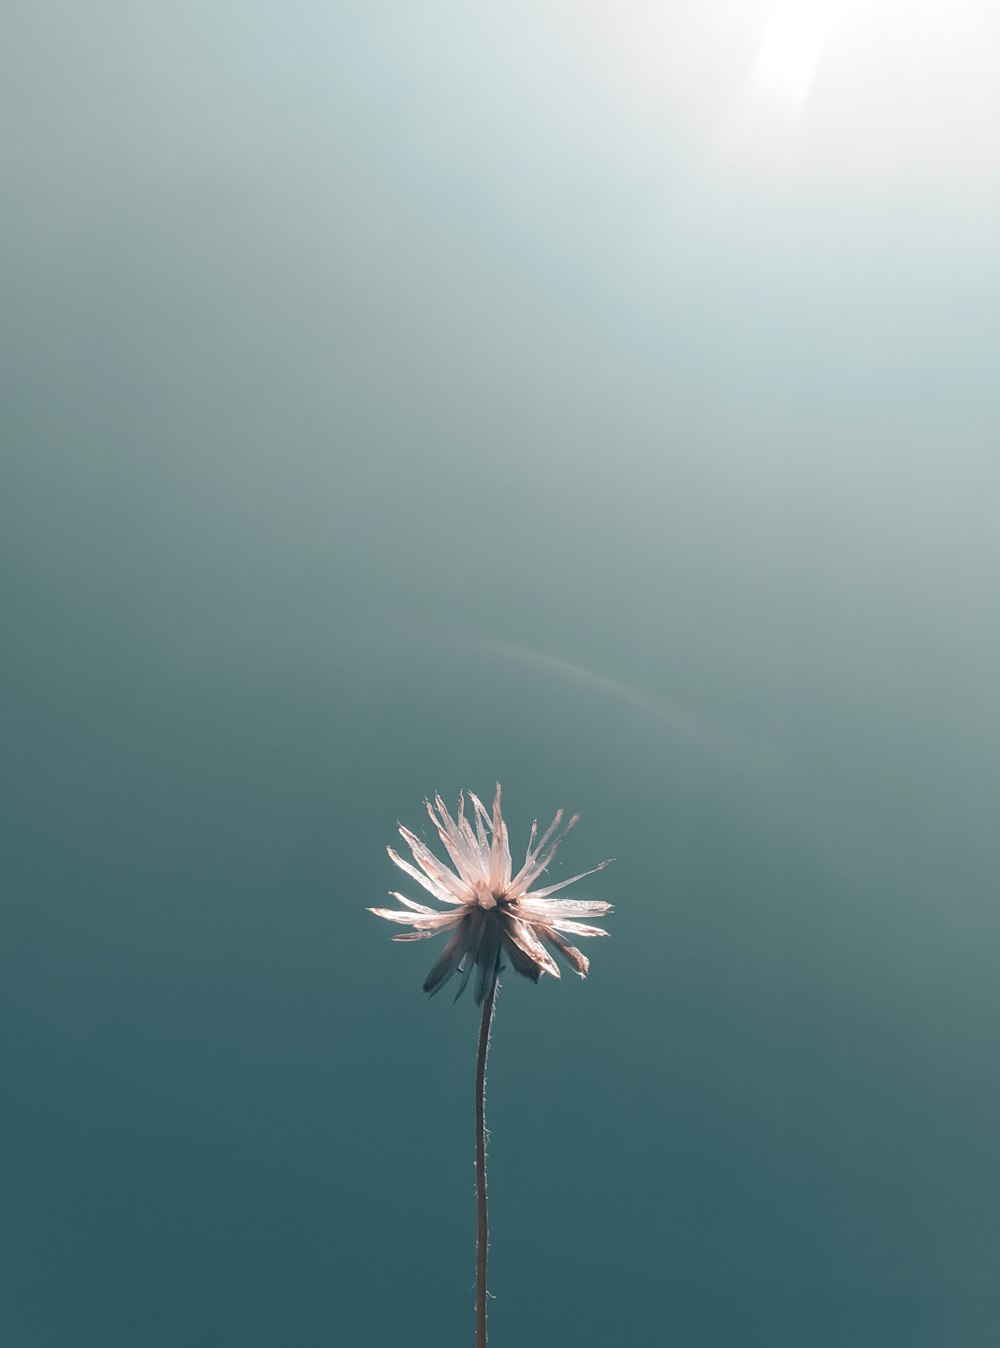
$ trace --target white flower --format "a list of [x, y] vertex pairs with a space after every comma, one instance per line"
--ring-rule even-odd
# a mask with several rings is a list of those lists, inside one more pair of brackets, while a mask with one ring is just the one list
[[550, 896], [609, 864], [608, 859], [589, 871], [537, 890], [530, 889], [550, 864], [561, 841], [580, 818], [574, 814], [560, 833], [564, 812], [561, 808], [540, 840], [536, 820], [532, 825], [525, 861], [517, 876], [513, 876], [507, 829], [501, 814], [501, 789], [497, 785], [492, 817], [475, 794], [468, 792], [475, 812], [472, 823], [466, 816], [464, 793], [459, 797], [457, 819], [453, 819], [439, 795], [427, 810], [455, 869], [440, 861], [412, 832], [400, 825], [399, 832], [410, 848], [415, 866], [388, 848], [391, 860], [440, 902], [451, 906], [450, 911], [434, 909], [392, 892], [404, 909], [369, 909], [378, 916], [411, 926], [416, 930], [393, 937], [399, 941], [415, 941], [448, 932], [447, 944], [422, 986], [427, 993], [436, 993], [457, 970], [462, 974], [458, 995], [464, 990], [474, 966], [478, 967], [474, 998], [481, 1004], [499, 968], [501, 954], [506, 954], [515, 971], [536, 981], [543, 972], [559, 978], [559, 968], [549, 951], [561, 956], [576, 973], [586, 977], [590, 960], [564, 940], [562, 933], [584, 936], [607, 936], [606, 930], [579, 922], [579, 917], [604, 915], [613, 907], [607, 902], [554, 899]]

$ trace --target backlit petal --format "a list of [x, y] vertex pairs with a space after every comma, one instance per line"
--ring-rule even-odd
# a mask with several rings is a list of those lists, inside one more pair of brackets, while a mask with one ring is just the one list
[[579, 936], [594, 937], [605, 937], [610, 934], [603, 929], [560, 918], [553, 921], [549, 924], [562, 932], [568, 932]]
[[471, 894], [470, 886], [466, 879], [457, 875], [442, 863], [411, 831], [400, 825], [399, 832], [408, 844], [417, 863], [426, 873], [432, 879], [461, 901], [466, 901]]
[[459, 898], [405, 860], [391, 847], [387, 847], [387, 851], [390, 857], [396, 865], [415, 880], [426, 890], [441, 901], [452, 904], [461, 903], [466, 901]]
[[534, 899], [544, 899], [585, 877], [596, 873], [604, 869], [614, 859], [610, 858], [603, 861], [593, 868], [555, 884], [539, 890], [531, 891], [523, 897]]
[[565, 942], [559, 934], [552, 928], [537, 929], [544, 942], [563, 957], [580, 977], [585, 977], [589, 969], [589, 960], [581, 951]]
[[541, 943], [530, 924], [509, 916], [505, 919], [505, 930], [510, 939], [545, 972], [558, 978], [560, 973], [557, 965]]

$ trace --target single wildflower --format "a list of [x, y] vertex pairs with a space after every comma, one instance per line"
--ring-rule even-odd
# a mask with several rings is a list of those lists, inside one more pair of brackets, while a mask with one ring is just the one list
[[561, 830], [565, 811], [559, 809], [552, 823], [539, 840], [537, 820], [532, 826], [524, 864], [513, 877], [507, 829], [501, 813], [501, 791], [498, 784], [491, 816], [477, 796], [470, 792], [474, 820], [466, 816], [464, 792], [459, 798], [457, 818], [453, 818], [439, 795], [426, 808], [455, 869], [446, 866], [412, 832], [400, 824], [399, 831], [411, 851], [416, 866], [390, 848], [386, 849], [394, 863], [449, 909], [441, 911], [416, 902], [395, 891], [390, 895], [405, 906], [401, 909], [371, 908], [377, 916], [415, 928], [392, 939], [399, 941], [416, 941], [448, 933], [446, 946], [423, 983], [424, 991], [434, 994], [457, 972], [462, 976], [456, 998], [462, 994], [476, 966], [475, 1001], [481, 1005], [502, 953], [516, 972], [536, 981], [543, 972], [559, 978], [560, 969], [552, 955], [560, 955], [574, 972], [585, 978], [589, 968], [589, 958], [563, 938], [567, 934], [586, 937], [607, 936], [607, 931], [578, 920], [611, 912], [611, 903], [551, 898], [559, 891], [607, 866], [610, 860], [566, 880], [534, 890], [530, 889], [551, 863], [560, 844], [581, 816], [575, 813]]
[[565, 936], [607, 936], [606, 930], [580, 922], [579, 918], [601, 916], [611, 911], [611, 903], [551, 897], [582, 878], [602, 870], [610, 860], [563, 881], [532, 889], [553, 860], [560, 843], [580, 819], [575, 813], [563, 827], [564, 810], [558, 810], [551, 825], [539, 839], [537, 821], [532, 824], [525, 861], [514, 876], [507, 829], [501, 813], [501, 790], [498, 784], [491, 814], [471, 791], [472, 819], [466, 815], [464, 793], [460, 795], [455, 819], [438, 794], [426, 808], [452, 864], [447, 866], [412, 832], [400, 824], [399, 832], [412, 853], [413, 864], [388, 847], [392, 861], [446, 908], [437, 910], [393, 891], [402, 909], [371, 908], [377, 916], [414, 928], [393, 938], [399, 941], [415, 941], [446, 934], [446, 946], [422, 985], [427, 993], [434, 994], [456, 973], [461, 976], [456, 1001], [477, 969], [474, 997], [483, 1006], [476, 1066], [477, 1266], [476, 1291], [476, 1346], [486, 1348], [486, 1266], [488, 1242], [486, 1183], [485, 1087], [487, 1058], [502, 959], [505, 955], [516, 972], [537, 982], [542, 973], [560, 977], [557, 955], [582, 978], [588, 973], [589, 961]]

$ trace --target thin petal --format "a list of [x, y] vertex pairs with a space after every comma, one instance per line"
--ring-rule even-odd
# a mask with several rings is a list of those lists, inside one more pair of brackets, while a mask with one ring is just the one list
[[408, 844], [418, 865], [434, 880], [460, 900], [471, 897], [470, 886], [464, 877], [457, 875], [441, 862], [410, 830], [400, 824], [399, 831]]
[[476, 859], [477, 873], [484, 881], [488, 878], [488, 846], [484, 834], [482, 846], [465, 813], [465, 806], [464, 793], [460, 793], [458, 811], [458, 826], [472, 854]]
[[465, 990], [473, 969], [476, 964], [486, 924], [486, 915], [482, 909], [477, 908], [472, 910], [469, 918], [470, 932], [465, 951], [459, 966], [461, 977], [459, 987], [455, 995], [456, 1002]]
[[393, 910], [371, 907], [367, 910], [373, 913], [373, 914], [391, 921], [413, 925], [414, 921], [414, 913], [402, 910]]
[[469, 796], [473, 803], [475, 815], [475, 826], [479, 847], [484, 858], [488, 857], [490, 850], [490, 845], [486, 831], [486, 827], [491, 825], [490, 817], [483, 804], [475, 794], [470, 791]]
[[613, 905], [604, 901], [593, 901], [558, 899], [537, 899], [533, 892], [517, 901], [517, 909], [520, 914], [532, 920], [547, 922], [552, 918], [561, 917], [573, 918], [591, 916], [601, 916], [613, 910]]
[[610, 934], [603, 929], [564, 919], [556, 919], [548, 924], [562, 932], [568, 932], [579, 936], [596, 937], [606, 937]]
[[550, 895], [575, 883], [580, 879], [599, 872], [612, 862], [614, 858], [610, 858], [603, 861], [593, 868], [587, 871], [540, 890], [532, 891], [523, 897], [534, 899], [544, 899]]
[[396, 865], [415, 880], [426, 890], [441, 901], [453, 904], [467, 902], [456, 897], [453, 893], [402, 858], [393, 848], [387, 846], [387, 851], [390, 857]]
[[546, 869], [553, 859], [561, 843], [578, 822], [580, 817], [579, 813], [574, 814], [560, 833], [553, 833], [563, 816], [563, 811], [559, 810], [552, 824], [536, 850], [509, 887], [512, 897], [520, 894]]
[[532, 825], [524, 864], [518, 874], [514, 879], [511, 889], [516, 890], [525, 888], [537, 872], [535, 870], [535, 860], [559, 826], [564, 816], [564, 810], [560, 807], [557, 811], [551, 823], [536, 845], [535, 842], [538, 831], [537, 819], [533, 821]]
[[453, 974], [468, 946], [470, 932], [468, 922], [462, 922], [454, 932], [441, 955], [428, 974], [423, 984], [423, 990], [431, 995], [437, 992]]
[[378, 908], [369, 908], [372, 913], [390, 921], [411, 925], [418, 929], [437, 930], [446, 929], [462, 919], [463, 914], [448, 912], [441, 912], [415, 913], [408, 911], [393, 910]]
[[525, 863], [525, 867], [530, 863], [532, 856], [532, 851], [537, 837], [538, 829], [538, 824], [537, 819], [533, 819], [531, 827], [526, 852]]
[[500, 947], [500, 938], [499, 923], [494, 919], [485, 921], [476, 956], [478, 971], [474, 993], [476, 1004], [481, 1005], [493, 978], [497, 974], [498, 955]]
[[503, 948], [509, 957], [515, 972], [529, 978], [537, 983], [541, 972], [541, 968], [532, 956], [526, 953], [511, 937], [508, 932], [504, 931], [502, 937]]
[[580, 977], [586, 977], [589, 967], [589, 960], [581, 951], [565, 942], [554, 929], [550, 928], [539, 929], [542, 938], [545, 943], [563, 957]]
[[467, 950], [459, 966], [460, 978], [459, 986], [454, 999], [456, 1003], [466, 989], [472, 970], [475, 966], [475, 960]]
[[451, 817], [442, 799], [438, 793], [433, 806], [428, 800], [426, 806], [429, 815], [436, 828], [441, 839], [459, 874], [467, 878], [477, 877], [482, 869], [477, 847], [470, 846], [459, 826]]
[[509, 848], [507, 828], [501, 814], [501, 788], [498, 782], [493, 807], [493, 837], [491, 859], [490, 883], [495, 893], [508, 887], [511, 876], [511, 856]]
[[[557, 811], [552, 822], [539, 841], [536, 848], [530, 854], [529, 860], [533, 860], [536, 855], [545, 847], [549, 840], [559, 827], [564, 816], [564, 810], [561, 806]], [[536, 830], [532, 830], [533, 835]]]
[[390, 891], [390, 896], [395, 898], [408, 908], [414, 911], [427, 914], [434, 913], [437, 911], [427, 906], [411, 900], [401, 893], [394, 891]]
[[530, 925], [511, 916], [505, 918], [505, 930], [510, 939], [545, 972], [557, 978], [561, 976], [558, 967], [543, 946]]

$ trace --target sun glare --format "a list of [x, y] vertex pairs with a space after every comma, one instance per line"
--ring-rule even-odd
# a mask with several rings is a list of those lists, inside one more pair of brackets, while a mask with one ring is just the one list
[[803, 13], [798, 9], [785, 8], [775, 12], [764, 34], [754, 65], [751, 79], [755, 90], [766, 99], [778, 99], [795, 111], [801, 108], [809, 92], [829, 34], [830, 22], [826, 15]]
[[769, 9], [767, 19], [751, 51], [744, 78], [734, 93], [720, 130], [717, 148], [722, 163], [730, 170], [743, 167], [767, 180], [772, 173], [784, 173], [794, 158], [802, 119], [834, 25], [827, 5], [785, 3]]
[[702, 0], [695, 6], [662, 5], [650, 0], [593, 0], [573, 7], [545, 0], [543, 8], [561, 16], [551, 31], [559, 37], [559, 68], [603, 85], [596, 125], [619, 156], [632, 146], [638, 169], [668, 144], [700, 156], [707, 174], [771, 191], [777, 182], [806, 177], [875, 184], [880, 192], [903, 180], [993, 184], [1000, 174], [1000, 80], [997, 75], [1000, 46], [1000, 4], [995, 0]]

